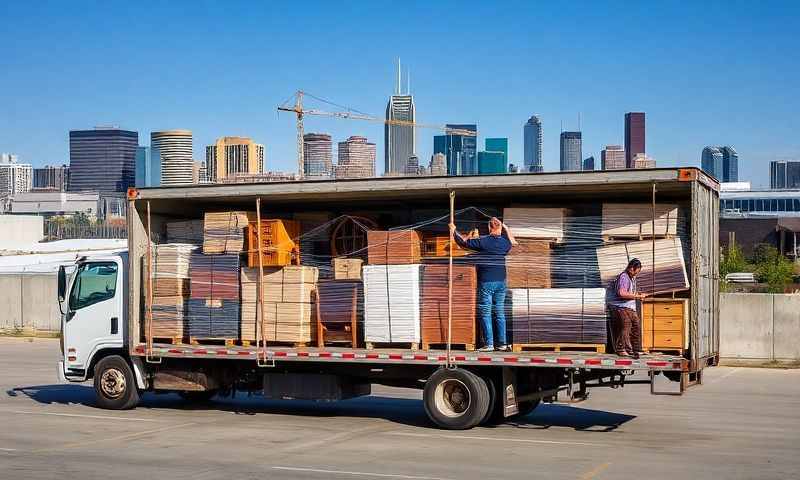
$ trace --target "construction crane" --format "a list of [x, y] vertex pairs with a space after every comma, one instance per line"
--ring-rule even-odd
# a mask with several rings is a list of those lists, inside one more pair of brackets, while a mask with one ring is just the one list
[[[289, 99], [276, 109], [280, 112], [291, 112], [296, 114], [298, 166], [298, 174], [301, 179], [304, 175], [304, 130], [303, 119], [305, 115], [322, 116], [354, 120], [361, 120], [388, 125], [436, 129], [442, 131], [447, 135], [477, 136], [476, 131], [448, 127], [447, 125], [425, 124], [402, 120], [389, 120], [376, 117], [320, 98], [303, 91], [298, 91], [293, 95], [295, 103], [289, 107]], [[303, 109], [303, 99], [305, 95], [320, 101], [346, 110], [345, 111], [331, 112], [314, 109]]]

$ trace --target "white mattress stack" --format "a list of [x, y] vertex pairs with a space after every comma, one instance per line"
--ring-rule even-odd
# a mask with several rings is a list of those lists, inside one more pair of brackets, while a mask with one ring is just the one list
[[368, 265], [363, 267], [363, 275], [365, 302], [364, 307], [364, 319], [365, 341], [377, 343], [407, 342], [416, 343], [420, 341], [420, 283], [421, 265], [417, 264], [407, 265]]

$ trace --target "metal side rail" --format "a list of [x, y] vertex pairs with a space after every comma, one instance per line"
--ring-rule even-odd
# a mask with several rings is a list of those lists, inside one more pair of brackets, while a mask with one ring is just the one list
[[[451, 352], [451, 361], [454, 365], [473, 366], [497, 365], [531, 367], [569, 368], [645, 371], [667, 371], [686, 372], [689, 361], [682, 357], [670, 355], [643, 355], [639, 359], [621, 358], [615, 355], [589, 352], [464, 352]], [[343, 348], [289, 347], [267, 346], [265, 359], [281, 362], [314, 362], [386, 364], [444, 365], [447, 359], [445, 351], [424, 351], [401, 349], [386, 349], [374, 350]], [[153, 344], [151, 356], [169, 358], [205, 358], [255, 360], [265, 351], [257, 347], [168, 344]], [[142, 356], [147, 353], [145, 344], [137, 344], [132, 355]]]

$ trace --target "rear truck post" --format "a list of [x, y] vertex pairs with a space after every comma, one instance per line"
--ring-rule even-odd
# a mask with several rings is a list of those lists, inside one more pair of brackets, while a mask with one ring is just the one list
[[[78, 258], [70, 275], [64, 267], [59, 270], [58, 295], [62, 312], [63, 344], [58, 377], [71, 383], [93, 379], [99, 408], [134, 409], [144, 392], [177, 392], [188, 401], [204, 401], [216, 394], [226, 395], [238, 391], [260, 392], [265, 398], [334, 401], [369, 394], [371, 384], [422, 389], [424, 410], [434, 424], [445, 429], [464, 429], [529, 413], [540, 403], [559, 400], [579, 401], [587, 397], [590, 388], [649, 383], [653, 392], [681, 393], [702, 380], [702, 370], [718, 361], [718, 183], [695, 168], [568, 173], [402, 178], [168, 187], [129, 191], [128, 249], [107, 255]], [[651, 353], [640, 358], [622, 358], [598, 351], [536, 350], [489, 352], [380, 348], [274, 345], [201, 344], [153, 342], [145, 329], [146, 308], [143, 267], [149, 245], [148, 232], [163, 232], [167, 222], [201, 217], [207, 211], [246, 209], [260, 201], [259, 216], [298, 211], [319, 213], [353, 211], [391, 215], [398, 225], [455, 191], [464, 205], [516, 205], [533, 200], [544, 205], [565, 202], [640, 201], [649, 205], [655, 188], [660, 200], [679, 204], [689, 231], [685, 252], [691, 290], [683, 297], [688, 304], [685, 338], [678, 353]], [[628, 379], [634, 373], [646, 373], [647, 379]]]

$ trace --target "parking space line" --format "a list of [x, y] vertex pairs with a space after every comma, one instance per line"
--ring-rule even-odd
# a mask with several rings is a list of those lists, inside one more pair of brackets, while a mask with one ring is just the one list
[[326, 474], [358, 476], [388, 478], [395, 478], [413, 480], [449, 480], [441, 477], [418, 476], [399, 474], [375, 473], [366, 472], [346, 471], [313, 468], [297, 467], [273, 466], [272, 469], [277, 470]]
[[141, 421], [139, 422], [162, 422], [161, 420], [140, 418], [96, 415], [76, 414], [67, 413], [49, 412], [21, 411], [19, 410], [0, 410], [0, 413], [7, 413], [27, 415], [43, 415], [67, 417], [86, 418], [108, 420]]
[[9, 448], [4, 448], [0, 447], [0, 451], [9, 452], [13, 452], [17, 451], [17, 449]]
[[610, 447], [610, 445], [605, 444], [582, 442], [525, 439], [502, 437], [493, 437], [465, 435], [432, 434], [422, 433], [400, 432], [386, 432], [385, 435], [416, 437], [438, 438], [456, 440], [496, 441], [502, 442], [521, 443], [543, 444], [562, 445], [584, 446], [603, 447]]
[[103, 438], [91, 440], [75, 442], [59, 445], [52, 447], [35, 450], [31, 453], [41, 453], [81, 447], [101, 443], [113, 442], [123, 440], [129, 440], [169, 430], [184, 428], [196, 424], [195, 422], [191, 422], [182, 424], [166, 426], [161, 428], [155, 429], [107, 438]]

